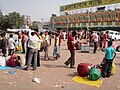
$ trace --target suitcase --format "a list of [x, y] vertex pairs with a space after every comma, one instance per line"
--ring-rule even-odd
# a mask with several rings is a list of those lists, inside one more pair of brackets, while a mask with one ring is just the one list
[[81, 52], [84, 52], [89, 53], [89, 44], [83, 43], [85, 44], [81, 44]]
[[77, 70], [78, 74], [80, 77], [84, 77], [88, 76], [90, 68], [92, 67], [92, 64], [86, 63], [81, 63], [79, 64], [78, 65]]

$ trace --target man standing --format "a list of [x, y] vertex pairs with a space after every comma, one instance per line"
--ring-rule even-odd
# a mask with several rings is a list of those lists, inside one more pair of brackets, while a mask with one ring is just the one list
[[98, 35], [93, 32], [92, 31], [92, 36], [91, 36], [94, 44], [94, 48], [93, 53], [97, 53], [96, 52], [98, 45], [97, 46], [98, 42]]
[[73, 30], [72, 35], [71, 34], [68, 38], [68, 49], [70, 52], [71, 55], [70, 58], [64, 63], [67, 67], [70, 63], [70, 68], [74, 68], [75, 60], [75, 51], [74, 46], [75, 48], [74, 38], [76, 35], [76, 31], [75, 33]]
[[105, 50], [107, 42], [108, 38], [108, 35], [109, 31], [106, 31], [103, 35], [103, 41], [104, 45], [103, 47]]
[[6, 51], [7, 53], [6, 49], [8, 45], [7, 46], [8, 42], [6, 38], [6, 33], [4, 33], [6, 32], [2, 33], [1, 37], [2, 35], [2, 52], [3, 56], [6, 56]]
[[49, 38], [48, 31], [46, 31], [45, 34], [45, 40], [44, 44], [45, 42], [44, 47], [45, 47], [44, 50], [45, 52], [44, 57], [47, 62], [49, 59], [48, 55], [49, 45], [50, 45], [49, 42]]
[[32, 32], [30, 38], [29, 36], [28, 45], [28, 49], [29, 47], [28, 54], [29, 57], [28, 58], [27, 67], [23, 70], [29, 70], [30, 68], [31, 62], [33, 59], [33, 70], [36, 70], [37, 66], [37, 56], [38, 52], [37, 43], [38, 42], [40, 41], [36, 34], [36, 32]]

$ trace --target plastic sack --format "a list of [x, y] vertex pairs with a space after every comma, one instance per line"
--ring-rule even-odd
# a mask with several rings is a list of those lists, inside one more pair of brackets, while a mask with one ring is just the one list
[[86, 63], [81, 63], [79, 64], [78, 65], [77, 70], [78, 74], [80, 77], [84, 77], [88, 76], [90, 68], [92, 67], [92, 64]]
[[6, 65], [9, 66], [13, 67], [18, 66], [20, 66], [20, 64], [18, 60], [18, 56], [13, 54], [10, 58], [10, 59], [7, 60]]
[[24, 55], [18, 54], [16, 55], [20, 56], [20, 66], [22, 67], [26, 66], [25, 65], [26, 60]]
[[1, 56], [0, 57], [0, 66], [4, 67], [5, 65], [6, 67], [6, 61], [5, 57]]
[[99, 69], [94, 67], [93, 66], [90, 70], [89, 75], [89, 79], [94, 81], [98, 80], [101, 76], [101, 73]]

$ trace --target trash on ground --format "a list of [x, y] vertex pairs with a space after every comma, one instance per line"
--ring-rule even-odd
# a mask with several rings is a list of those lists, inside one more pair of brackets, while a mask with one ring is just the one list
[[15, 71], [11, 70], [7, 72], [10, 74], [15, 74], [17, 72]]
[[33, 82], [35, 82], [39, 84], [41, 83], [40, 79], [39, 78], [35, 78], [34, 77]]

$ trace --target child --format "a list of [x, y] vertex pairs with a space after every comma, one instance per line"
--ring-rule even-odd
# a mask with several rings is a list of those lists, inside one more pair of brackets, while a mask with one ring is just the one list
[[105, 59], [104, 57], [102, 64], [103, 62], [102, 71], [102, 76], [103, 78], [108, 77], [110, 77], [111, 73], [112, 63], [116, 55], [115, 49], [112, 47], [112, 41], [108, 41], [108, 46], [105, 50]]
[[55, 41], [53, 54], [54, 58], [54, 61], [56, 59], [57, 60], [58, 59], [59, 51], [59, 33], [56, 33]]
[[23, 49], [22, 48], [22, 44], [20, 36], [18, 38], [18, 48], [21, 53]]

